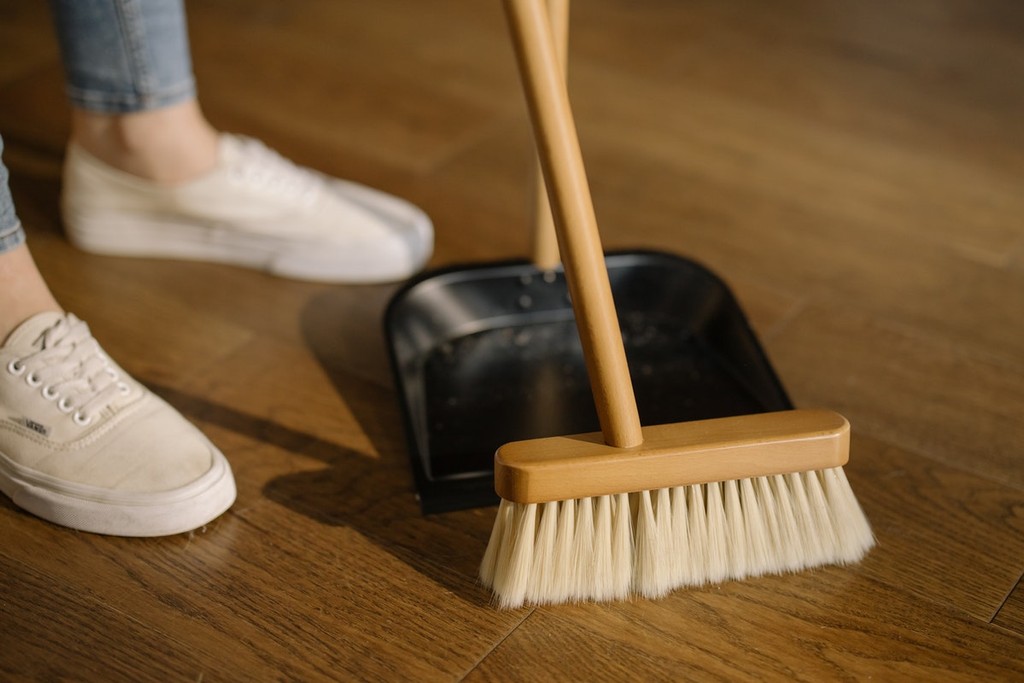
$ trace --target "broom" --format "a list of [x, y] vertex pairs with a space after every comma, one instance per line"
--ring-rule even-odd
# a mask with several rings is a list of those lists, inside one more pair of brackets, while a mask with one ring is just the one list
[[602, 432], [504, 444], [495, 455], [495, 488], [502, 500], [479, 574], [504, 609], [533, 604], [624, 599], [634, 595], [657, 599], [675, 588], [858, 561], [874, 543], [872, 532], [843, 472], [849, 449], [849, 423], [839, 414], [826, 410], [795, 410], [641, 428], [573, 119], [542, 0], [505, 0], [558, 236], [559, 245]]

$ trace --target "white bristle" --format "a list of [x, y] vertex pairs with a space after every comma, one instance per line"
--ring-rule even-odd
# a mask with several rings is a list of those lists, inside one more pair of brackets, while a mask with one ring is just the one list
[[851, 563], [860, 560], [866, 551], [874, 545], [874, 537], [866, 518], [841, 467], [826, 469], [823, 473], [825, 480], [825, 490], [839, 542], [838, 560], [843, 563]]
[[573, 582], [575, 577], [572, 568], [572, 551], [575, 535], [576, 501], [571, 499], [559, 502], [558, 520], [553, 563], [553, 570], [554, 574], [551, 589], [551, 602], [561, 603], [570, 600]]
[[758, 477], [751, 480], [753, 486], [766, 537], [765, 549], [767, 553], [766, 561], [768, 566], [766, 571], [770, 573], [777, 573], [781, 571], [784, 564], [782, 558], [784, 553], [781, 528], [779, 523], [776, 500], [771, 488], [771, 483], [769, 477]]
[[762, 505], [763, 501], [758, 498], [753, 479], [744, 479], [739, 481], [740, 499], [743, 512], [747, 566], [748, 573], [755, 576], [774, 572], [776, 566], [775, 559], [771, 551], [771, 536]]
[[690, 583], [690, 545], [688, 529], [688, 516], [687, 495], [685, 487], [673, 487], [671, 491], [671, 564], [670, 585], [675, 586], [686, 585]]
[[605, 601], [613, 598], [613, 523], [610, 496], [602, 496], [595, 499], [594, 554], [591, 599], [598, 601]]
[[572, 572], [574, 577], [570, 592], [571, 599], [575, 601], [590, 600], [593, 580], [594, 533], [593, 504], [593, 498], [583, 498], [577, 502], [576, 530], [572, 548]]
[[706, 485], [707, 545], [707, 580], [712, 583], [720, 583], [729, 577], [729, 564], [727, 523], [720, 484], [715, 481]]
[[653, 583], [653, 572], [652, 563], [656, 561], [655, 556], [657, 552], [654, 510], [650, 491], [642, 491], [640, 495], [635, 524], [635, 537], [636, 541], [633, 572], [634, 580], [634, 590], [644, 595], [645, 587]]
[[499, 513], [499, 520], [504, 527], [500, 539], [500, 546], [497, 553], [493, 575], [493, 584], [496, 591], [501, 587], [502, 591], [507, 583], [506, 579], [511, 563], [512, 550], [515, 544], [517, 529], [517, 521], [520, 515], [521, 506], [509, 503], [503, 515]]
[[874, 543], [871, 529], [841, 467], [833, 469], [687, 486], [541, 504], [515, 504], [502, 501], [480, 570], [481, 582], [493, 588], [501, 607], [588, 600], [600, 601], [629, 598], [632, 593], [655, 599], [678, 587], [798, 570], [829, 563], [850, 563], [859, 560]]
[[811, 508], [812, 518], [815, 525], [815, 531], [821, 543], [822, 560], [825, 561], [836, 556], [839, 548], [839, 541], [830, 514], [828, 504], [819, 474], [815, 470], [802, 473]]
[[534, 547], [533, 562], [529, 584], [527, 590], [527, 600], [533, 603], [541, 603], [546, 601], [553, 592], [554, 573], [553, 569], [556, 546], [558, 507], [558, 502], [547, 502], [540, 509], [540, 517]]
[[706, 514], [705, 487], [699, 484], [687, 486], [688, 506], [688, 521], [689, 555], [687, 559], [690, 581], [688, 585], [702, 585], [709, 580], [708, 522]]
[[[496, 577], [495, 591], [498, 595], [500, 605], [507, 608], [521, 606], [525, 601], [531, 577], [536, 529], [537, 504], [517, 506], [517, 514], [513, 525], [516, 530], [506, 572], [502, 578], [499, 573]], [[499, 584], [498, 578], [503, 579]]]
[[673, 589], [673, 574], [676, 550], [675, 534], [672, 528], [673, 519], [672, 508], [672, 488], [658, 488], [654, 511], [654, 518], [657, 522], [657, 545], [662, 550], [658, 557], [657, 577], [658, 583], [662, 584], [664, 592], [667, 593]]
[[817, 527], [813, 518], [810, 503], [804, 485], [803, 479], [800, 473], [792, 473], [784, 476], [800, 538], [801, 562], [803, 566], [814, 566], [820, 563], [825, 556], [821, 541], [817, 534]]
[[657, 560], [657, 570], [655, 575], [656, 589], [661, 596], [673, 590], [673, 571], [675, 547], [672, 525], [673, 519], [671, 507], [671, 491], [667, 488], [658, 489], [655, 501], [655, 516], [657, 527], [657, 546], [659, 550]]
[[479, 571], [479, 578], [484, 585], [489, 588], [493, 587], [496, 568], [498, 561], [499, 550], [502, 546], [502, 536], [509, 532], [511, 518], [514, 514], [513, 509], [513, 504], [505, 500], [501, 500], [495, 521]]
[[610, 594], [613, 599], [623, 599], [628, 596], [631, 588], [634, 552], [634, 538], [631, 513], [628, 494], [623, 493], [616, 495], [613, 502], [612, 569], [612, 583], [610, 587]]
[[673, 543], [670, 493], [669, 489], [660, 489], [654, 492], [645, 491], [640, 494], [639, 510], [637, 518], [637, 546], [635, 554], [634, 588], [638, 594], [651, 598], [659, 597], [669, 592], [672, 588]]
[[792, 504], [792, 496], [787, 483], [786, 477], [782, 475], [774, 475], [770, 481], [774, 498], [776, 517], [779, 527], [779, 549], [780, 571], [795, 567], [803, 566], [805, 559], [805, 553], [799, 525]]
[[729, 576], [736, 578], [745, 578], [749, 573], [747, 557], [747, 548], [745, 542], [746, 535], [743, 510], [739, 498], [738, 483], [735, 479], [724, 483], [724, 504], [727, 529], [726, 542], [729, 560]]

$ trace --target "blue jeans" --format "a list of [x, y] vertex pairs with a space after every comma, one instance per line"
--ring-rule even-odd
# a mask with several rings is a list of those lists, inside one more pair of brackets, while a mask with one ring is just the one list
[[[74, 107], [102, 113], [116, 114], [142, 111], [171, 105], [195, 98], [195, 85], [192, 68], [183, 0], [50, 0], [60, 46], [68, 97]], [[25, 234], [17, 217], [8, 186], [8, 172], [0, 160], [0, 253], [16, 248], [25, 241]], [[0, 155], [4, 146], [0, 138]]]

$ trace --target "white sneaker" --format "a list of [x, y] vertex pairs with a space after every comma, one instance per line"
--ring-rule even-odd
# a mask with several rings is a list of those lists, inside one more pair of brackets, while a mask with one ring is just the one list
[[42, 313], [21, 324], [0, 348], [0, 489], [18, 506], [46, 520], [83, 531], [122, 536], [161, 536], [189, 531], [208, 523], [229, 508], [237, 494], [228, 461], [202, 434], [169, 405], [138, 383], [106, 357], [85, 323], [70, 314]]
[[70, 240], [85, 251], [113, 255], [159, 257], [222, 262], [264, 270], [279, 276], [326, 282], [369, 283], [403, 280], [422, 268], [433, 251], [432, 222], [422, 210], [401, 199], [352, 182], [333, 179], [292, 163], [252, 138], [221, 134], [219, 167], [199, 179], [174, 187], [163, 186], [114, 169], [73, 144], [69, 146], [65, 162], [62, 204], [64, 222]]

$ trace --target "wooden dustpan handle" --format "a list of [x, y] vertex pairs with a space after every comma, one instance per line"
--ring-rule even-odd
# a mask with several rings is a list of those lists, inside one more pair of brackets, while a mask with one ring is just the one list
[[504, 0], [510, 25], [555, 223], [557, 236], [602, 432], [607, 444], [620, 449], [642, 444], [640, 424], [591, 198], [565, 84], [558, 62], [550, 25], [543, 0]]
[[[542, 171], [538, 161], [536, 176], [532, 254], [534, 265], [542, 271], [552, 270], [559, 265], [560, 259], [556, 234]], [[569, 24], [569, 0], [546, 0], [547, 9], [556, 50], [563, 78], [567, 72]]]

